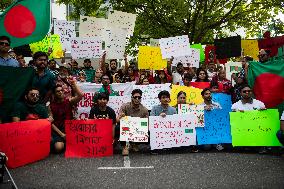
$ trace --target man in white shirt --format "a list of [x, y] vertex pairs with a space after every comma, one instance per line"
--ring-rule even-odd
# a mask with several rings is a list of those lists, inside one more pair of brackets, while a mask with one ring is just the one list
[[241, 111], [258, 110], [262, 110], [266, 109], [266, 108], [263, 102], [260, 101], [252, 98], [252, 89], [247, 85], [245, 85], [240, 88], [241, 94], [242, 99], [238, 101], [232, 105], [232, 111]]
[[182, 79], [184, 75], [185, 71], [182, 63], [179, 62], [177, 65], [176, 70], [176, 72], [172, 73], [172, 77], [173, 79], [172, 83], [176, 85], [180, 84], [182, 81]]

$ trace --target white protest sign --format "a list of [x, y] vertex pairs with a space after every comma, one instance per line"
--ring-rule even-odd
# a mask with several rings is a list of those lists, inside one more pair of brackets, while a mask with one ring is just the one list
[[136, 14], [133, 14], [125, 12], [117, 11], [113, 11], [108, 17], [108, 27], [113, 28], [113, 27], [115, 28], [126, 29], [127, 31], [127, 35], [133, 35], [135, 24], [136, 18]]
[[230, 82], [231, 80], [233, 84], [236, 82], [232, 81], [231, 77], [233, 73], [239, 73], [241, 71], [242, 67], [242, 63], [240, 62], [229, 62], [225, 63], [226, 74], [226, 78], [230, 80]]
[[193, 122], [194, 117], [190, 114], [186, 115], [177, 114], [173, 115], [168, 115], [164, 118], [160, 116], [150, 116], [149, 119], [150, 141], [150, 145], [152, 150], [155, 149], [160, 149], [176, 147], [185, 146], [196, 145], [196, 133], [195, 126]]
[[71, 54], [73, 59], [86, 58], [101, 58], [103, 52], [102, 49], [102, 40], [95, 38], [72, 38], [71, 41]]
[[160, 46], [162, 54], [162, 58], [171, 58], [172, 56], [175, 57], [186, 56], [191, 55], [190, 45], [189, 43], [189, 39], [187, 35], [183, 35], [183, 36], [172, 37], [168, 38], [161, 38], [159, 41]]
[[167, 84], [158, 84], [140, 85], [135, 85], [133, 89], [140, 89], [142, 92], [142, 101], [141, 103], [149, 110], [150, 110], [154, 107], [153, 106], [160, 104], [160, 102], [158, 98], [158, 94], [162, 91], [165, 90], [170, 92], [170, 83], [165, 83]]
[[127, 30], [113, 27], [111, 27], [109, 31], [106, 32], [109, 32], [109, 37], [107, 37], [105, 42], [106, 50], [106, 55], [107, 59], [123, 59], [124, 57], [125, 52], [126, 40]]
[[204, 106], [200, 105], [196, 105], [182, 104], [178, 104], [178, 114], [192, 114], [194, 117], [193, 121], [197, 128], [198, 127], [204, 127]]
[[72, 38], [76, 37], [75, 26], [75, 21], [56, 20], [55, 20], [54, 21], [54, 34], [58, 34], [60, 35], [60, 39], [64, 50], [65, 48], [67, 51], [71, 51], [71, 38]]
[[[84, 94], [82, 99], [78, 104], [78, 108], [76, 112], [75, 116], [77, 119], [81, 119], [88, 118], [93, 103], [93, 99], [96, 92], [97, 92], [101, 89], [102, 85], [101, 84], [87, 83], [78, 83], [78, 85], [81, 90]], [[125, 99], [130, 97], [133, 87], [134, 83], [124, 83], [120, 84], [113, 84], [111, 85], [113, 90], [118, 92], [120, 96], [129, 96], [121, 99], [128, 101]], [[118, 109], [119, 104], [123, 101], [115, 96], [110, 96], [109, 104], [108, 105], [112, 108], [117, 110], [115, 111], [120, 111]]]
[[150, 38], [150, 46], [157, 47], [161, 46], [159, 44], [159, 39], [156, 39]]
[[105, 34], [107, 27], [108, 20], [104, 18], [99, 18], [84, 16], [80, 16], [79, 35], [81, 37], [93, 37], [97, 38], [101, 40], [105, 40]]
[[177, 66], [177, 65], [179, 62], [183, 64], [184, 67], [194, 67], [199, 68], [200, 56], [200, 50], [198, 49], [190, 48], [191, 54], [186, 56], [175, 57], [175, 58], [173, 59], [172, 66]]
[[148, 142], [149, 135], [148, 132], [148, 118], [131, 117], [127, 116], [129, 117], [125, 117], [120, 120], [120, 141], [139, 142]]
[[116, 115], [120, 115], [119, 114], [120, 109], [123, 104], [131, 101], [131, 97], [130, 95], [126, 95], [124, 96], [111, 96], [109, 97], [109, 101], [107, 105], [109, 106], [115, 111]]

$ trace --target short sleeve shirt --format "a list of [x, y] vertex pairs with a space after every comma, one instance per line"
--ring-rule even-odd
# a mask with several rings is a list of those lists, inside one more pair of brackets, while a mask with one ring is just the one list
[[23, 102], [19, 102], [17, 103], [16, 103], [13, 110], [11, 114], [11, 117], [16, 117], [20, 118], [21, 121], [30, 120], [43, 119], [48, 118], [48, 112], [47, 107], [41, 104], [37, 104], [34, 106], [30, 106]]
[[140, 107], [134, 108], [132, 102], [128, 102], [128, 103], [123, 104], [120, 109], [120, 114], [123, 113], [127, 116], [136, 117], [144, 118], [148, 118], [149, 116], [149, 114], [147, 108], [145, 107], [141, 104], [138, 106]]
[[105, 111], [100, 110], [98, 106], [94, 107], [92, 107], [90, 111], [89, 118], [90, 119], [94, 119], [96, 117], [98, 119], [112, 119], [114, 125], [116, 122], [116, 116], [115, 111], [111, 108], [107, 106]]
[[237, 102], [233, 104], [231, 109], [237, 111], [243, 111], [256, 110], [265, 109], [265, 107], [264, 103], [258, 100], [254, 99], [253, 98], [252, 103], [246, 103], [244, 104], [241, 99]]
[[158, 116], [162, 113], [166, 113], [164, 114], [169, 115], [177, 114], [177, 112], [175, 108], [170, 106], [166, 107], [168, 108], [163, 108], [161, 105], [157, 105], [153, 107], [150, 114], [152, 116]]
[[0, 56], [0, 66], [7, 66], [16, 67], [20, 67], [19, 62], [15, 59], [10, 57], [6, 58], [4, 58]]

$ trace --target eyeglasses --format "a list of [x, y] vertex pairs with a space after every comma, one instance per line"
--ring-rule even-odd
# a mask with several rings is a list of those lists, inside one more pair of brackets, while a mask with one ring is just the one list
[[30, 95], [33, 97], [39, 98], [39, 94], [37, 93], [31, 93]]
[[5, 46], [9, 46], [11, 45], [7, 42], [0, 42], [0, 45]]
[[251, 90], [244, 90], [241, 92], [245, 93], [249, 93], [253, 91]]
[[143, 97], [139, 96], [131, 96], [135, 99], [139, 99], [139, 100]]

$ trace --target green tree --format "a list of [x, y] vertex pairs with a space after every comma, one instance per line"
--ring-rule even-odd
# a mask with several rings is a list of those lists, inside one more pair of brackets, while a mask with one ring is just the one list
[[4, 9], [6, 8], [15, 0], [1, 0], [0, 3], [0, 11], [6, 10]]

